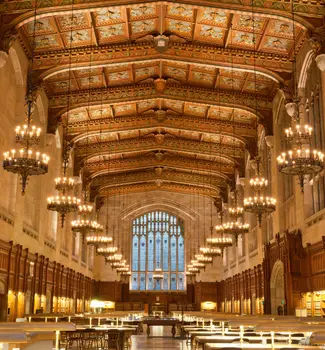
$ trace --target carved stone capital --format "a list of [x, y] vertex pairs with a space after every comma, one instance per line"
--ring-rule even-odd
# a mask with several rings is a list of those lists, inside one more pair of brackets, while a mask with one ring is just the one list
[[315, 54], [324, 53], [325, 51], [325, 25], [322, 26], [317, 28], [310, 34], [309, 41], [311, 48], [314, 50]]
[[321, 54], [319, 54], [315, 59], [317, 66], [322, 72], [325, 72], [325, 53]]
[[265, 136], [265, 141], [267, 146], [271, 149], [273, 149], [274, 143], [274, 136], [272, 135], [267, 135], [269, 136]]
[[2, 51], [0, 51], [0, 68], [1, 68], [5, 65], [7, 61], [8, 55], [6, 52]]
[[[15, 40], [17, 39], [18, 35], [17, 31], [14, 29], [10, 29], [4, 30], [6, 29], [0, 29], [0, 51], [6, 54], [10, 53], [9, 52], [9, 50]], [[1, 60], [0, 63], [1, 65]]]

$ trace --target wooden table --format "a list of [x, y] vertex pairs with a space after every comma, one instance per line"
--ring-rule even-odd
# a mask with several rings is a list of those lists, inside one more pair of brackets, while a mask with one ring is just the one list
[[206, 350], [209, 350], [225, 348], [251, 349], [279, 349], [283, 348], [288, 349], [304, 349], [309, 350], [314, 349], [321, 349], [321, 347], [315, 346], [296, 344], [283, 344], [279, 343], [275, 344], [259, 344], [239, 343], [207, 343], [206, 346]]
[[[211, 335], [209, 336], [195, 336], [194, 341], [194, 346], [196, 346], [196, 344], [201, 344], [203, 345], [203, 349], [206, 349], [205, 346], [208, 343], [231, 343], [235, 340], [240, 338], [237, 336], [233, 336]], [[251, 341], [249, 340], [255, 341], [259, 340], [259, 341], [263, 342], [263, 340], [267, 341], [267, 340], [271, 341], [273, 337], [269, 336], [264, 336], [259, 335], [255, 336], [244, 336], [243, 338], [246, 342], [246, 340]], [[284, 347], [293, 340], [300, 340], [304, 338], [302, 337], [297, 337], [281, 336], [277, 336], [276, 335], [275, 340], [283, 340], [283, 347]]]
[[74, 324], [65, 322], [57, 323], [30, 322], [0, 322], [0, 332], [13, 331], [20, 331], [29, 334], [35, 333], [34, 337], [38, 333], [46, 333], [50, 334], [54, 337], [55, 335], [55, 349], [57, 350], [59, 349], [60, 331], [73, 331], [76, 329]]
[[181, 322], [177, 319], [169, 318], [154, 318], [150, 319], [146, 319], [142, 320], [142, 323], [147, 325], [147, 335], [149, 338], [150, 334], [150, 326], [171, 326], [172, 328], [171, 333], [172, 331], [172, 336], [175, 337], [176, 333], [176, 326]]

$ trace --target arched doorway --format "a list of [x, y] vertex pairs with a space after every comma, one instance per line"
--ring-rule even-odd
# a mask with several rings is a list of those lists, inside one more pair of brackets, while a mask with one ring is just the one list
[[284, 282], [284, 265], [282, 261], [278, 260], [277, 260], [273, 267], [270, 280], [271, 303], [271, 313], [273, 314], [277, 314], [278, 312], [278, 308], [281, 304], [283, 308], [284, 306], [282, 304], [285, 299]]

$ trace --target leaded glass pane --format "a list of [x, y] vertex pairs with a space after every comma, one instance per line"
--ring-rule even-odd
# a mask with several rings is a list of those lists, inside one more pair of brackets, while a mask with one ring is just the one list
[[183, 273], [179, 273], [178, 276], [178, 285], [177, 289], [179, 290], [183, 290], [185, 289], [184, 286], [184, 275]]
[[148, 271], [153, 271], [154, 269], [154, 237], [152, 232], [151, 231], [148, 235]]
[[140, 273], [140, 290], [146, 290], [146, 276], [145, 278], [146, 274], [144, 273]]
[[161, 286], [162, 280], [158, 279], [160, 280], [155, 279], [157, 280], [154, 280], [154, 285], [155, 285], [154, 289], [157, 290], [161, 290]]
[[158, 232], [156, 234], [156, 252], [155, 250], [156, 258], [156, 268], [160, 269], [161, 267], [161, 234], [162, 233]]
[[153, 290], [154, 288], [154, 286], [153, 273], [148, 272], [150, 273], [146, 274], [148, 275], [148, 282], [147, 289], [149, 290]]
[[176, 290], [177, 288], [176, 273], [171, 273], [170, 289], [172, 290]]
[[184, 272], [184, 240], [183, 236], [179, 236], [178, 239], [178, 271]]
[[132, 270], [134, 271], [138, 271], [138, 254], [139, 250], [138, 245], [138, 236], [133, 236], [133, 242], [132, 259]]
[[146, 269], [146, 238], [145, 236], [141, 236], [140, 241], [140, 271], [145, 271]]
[[174, 236], [172, 236], [170, 242], [171, 240], [171, 252], [170, 259], [171, 261], [170, 266], [170, 270], [172, 271], [176, 271], [177, 252], [176, 237]]
[[133, 273], [132, 276], [132, 282], [131, 289], [133, 290], [137, 290], [138, 288], [138, 275], [137, 273]]
[[167, 290], [169, 289], [168, 284], [169, 279], [169, 275], [168, 273], [164, 273], [163, 284], [163, 290]]
[[169, 252], [169, 235], [166, 231], [163, 236], [163, 269], [164, 271], [168, 271], [169, 269], [168, 250]]

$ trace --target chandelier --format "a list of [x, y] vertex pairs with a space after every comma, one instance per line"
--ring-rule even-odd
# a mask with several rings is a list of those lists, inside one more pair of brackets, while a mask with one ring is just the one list
[[219, 237], [215, 237], [207, 238], [207, 244], [213, 247], [216, 247], [221, 249], [221, 251], [226, 248], [232, 246], [233, 242], [232, 237], [228, 236], [221, 236]]
[[35, 2], [35, 14], [33, 24], [33, 35], [31, 49], [31, 59], [28, 70], [26, 96], [25, 98], [27, 107], [26, 116], [26, 124], [15, 127], [15, 141], [18, 149], [13, 149], [4, 153], [3, 168], [7, 171], [18, 175], [19, 176], [22, 188], [21, 192], [24, 196], [29, 176], [45, 175], [48, 171], [49, 156], [47, 154], [40, 152], [39, 148], [41, 132], [41, 128], [37, 127], [32, 124], [32, 116], [36, 99], [36, 90], [38, 86], [33, 78], [34, 55], [36, 43], [36, 31], [37, 21], [36, 12], [37, 8]]
[[124, 272], [125, 273], [129, 272], [129, 266], [124, 266], [126, 267], [120, 267], [116, 269], [117, 274], [118, 273], [122, 273], [121, 274]]
[[125, 260], [113, 261], [111, 262], [111, 266], [114, 270], [114, 268], [125, 267], [126, 265], [126, 260], [124, 259]]
[[112, 243], [112, 237], [108, 237], [107, 235], [102, 232], [103, 229], [101, 225], [98, 224], [100, 227], [96, 229], [97, 232], [87, 234], [86, 237], [86, 243], [91, 246], [92, 245], [96, 247], [100, 245], [105, 244]]
[[84, 203], [78, 206], [78, 210], [79, 218], [71, 222], [72, 232], [79, 232], [86, 241], [87, 245], [92, 246], [98, 246], [98, 245], [112, 242], [112, 238], [107, 236], [103, 232], [103, 226], [96, 221], [97, 220], [92, 220], [91, 215], [93, 211], [93, 204], [87, 202], [87, 192], [85, 189], [84, 194]]
[[[41, 129], [31, 124], [32, 120], [32, 112], [35, 99], [32, 88], [30, 85], [26, 98], [27, 108], [27, 120], [25, 125], [17, 126], [15, 130], [16, 134], [16, 139], [17, 149], [13, 149], [4, 153], [3, 168], [7, 171], [16, 174], [20, 177], [22, 188], [22, 193], [24, 195], [28, 180], [30, 176], [42, 175], [48, 173], [48, 168], [49, 156], [36, 149], [40, 142]], [[31, 81], [27, 84], [31, 85]]]
[[163, 275], [162, 270], [161, 268], [156, 268], [153, 274], [153, 279], [157, 280], [161, 280], [163, 279]]
[[188, 272], [192, 274], [193, 275], [200, 272], [200, 269], [196, 267], [192, 266], [188, 266]]
[[300, 186], [303, 193], [305, 175], [311, 175], [319, 173], [324, 167], [324, 153], [319, 150], [312, 148], [312, 133], [313, 129], [308, 124], [302, 125], [300, 120], [298, 106], [296, 102], [287, 103], [285, 107], [288, 114], [291, 118], [291, 124], [293, 125], [285, 130], [285, 136], [288, 146], [287, 151], [283, 152], [277, 157], [278, 167], [279, 171], [285, 175], [298, 176]]
[[192, 268], [193, 271], [190, 271], [189, 268], [186, 272], [186, 275], [189, 276], [195, 276], [197, 272], [198, 273], [199, 272], [198, 268], [196, 272], [196, 269]]
[[107, 256], [105, 256], [105, 262], [108, 263], [118, 262], [118, 261], [122, 260], [122, 254], [119, 254], [115, 253], [115, 254]]
[[250, 186], [254, 196], [250, 196], [244, 199], [244, 209], [248, 212], [256, 214], [259, 222], [259, 227], [261, 224], [263, 214], [268, 214], [273, 212], [276, 208], [276, 199], [265, 194], [268, 186], [268, 180], [261, 176], [260, 171], [260, 159], [258, 156], [256, 159], [257, 168], [257, 172], [256, 177], [250, 179]]
[[64, 224], [65, 216], [69, 213], [77, 211], [80, 204], [81, 200], [72, 194], [70, 194], [74, 188], [75, 184], [75, 178], [65, 176], [66, 168], [67, 165], [64, 165], [64, 176], [58, 177], [54, 180], [55, 182], [55, 189], [57, 190], [58, 194], [47, 198], [47, 210], [55, 211], [59, 213], [61, 217], [62, 228]]
[[[245, 223], [242, 223], [238, 221], [232, 221], [230, 222], [224, 223], [215, 227], [217, 233], [222, 234], [230, 234], [234, 236], [236, 242], [238, 241], [238, 237], [241, 235], [248, 233], [250, 228], [249, 224]], [[223, 242], [223, 243], [228, 245], [231, 241], [230, 240]], [[231, 243], [232, 245], [232, 240]]]
[[132, 273], [128, 270], [129, 271], [121, 271], [120, 274], [122, 276], [130, 276], [131, 274]]
[[[234, 193], [233, 206], [228, 208], [228, 215], [231, 220], [223, 224], [223, 216], [221, 212], [221, 224], [215, 227], [217, 233], [221, 235], [229, 235], [233, 236], [237, 246], [238, 237], [245, 234], [249, 232], [250, 225], [244, 222], [244, 208], [238, 205], [238, 201], [237, 190], [235, 189]], [[226, 236], [223, 242], [225, 246], [229, 246], [230, 242], [232, 245], [232, 241]]]
[[201, 247], [199, 252], [205, 256], [213, 258], [214, 257], [221, 256], [222, 254], [222, 252], [220, 248], [208, 247]]
[[98, 247], [96, 251], [98, 255], [102, 255], [107, 257], [113, 255], [117, 253], [118, 249], [117, 247]]
[[191, 267], [194, 267], [199, 269], [204, 268], [205, 268], [206, 263], [201, 262], [197, 261], [199, 260], [193, 259], [191, 261]]
[[306, 175], [314, 175], [320, 172], [324, 167], [324, 153], [312, 147], [312, 133], [313, 129], [308, 124], [303, 126], [303, 118], [300, 117], [300, 111], [298, 105], [300, 99], [298, 96], [297, 62], [296, 45], [294, 4], [292, 3], [291, 7], [292, 23], [293, 47], [293, 59], [292, 63], [293, 73], [293, 101], [285, 105], [286, 110], [291, 119], [291, 127], [285, 130], [285, 138], [287, 142], [287, 150], [277, 157], [278, 169], [282, 174], [298, 177], [302, 193], [304, 189], [304, 180]]

